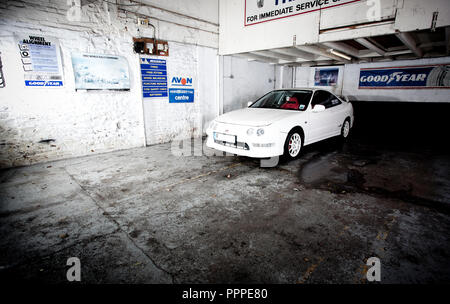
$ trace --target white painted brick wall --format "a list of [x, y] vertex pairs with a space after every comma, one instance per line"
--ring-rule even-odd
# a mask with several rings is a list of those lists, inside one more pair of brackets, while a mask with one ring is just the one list
[[144, 112], [147, 140], [147, 144], [155, 144], [167, 142], [177, 138], [188, 138], [201, 136], [206, 130], [207, 124], [215, 117], [218, 112], [217, 89], [217, 49], [214, 49], [192, 45], [187, 45], [179, 43], [170, 43], [170, 56], [166, 58], [167, 62], [169, 89], [172, 77], [193, 77], [194, 99], [194, 103], [169, 103], [168, 98], [144, 98]]
[[[141, 146], [145, 145], [144, 121], [139, 64], [139, 56], [132, 52], [132, 37], [138, 35], [134, 14], [120, 12], [119, 14], [105, 12], [102, 6], [90, 5], [84, 8], [81, 22], [72, 22], [67, 20], [66, 15], [68, 8], [66, 1], [56, 0], [0, 1], [0, 49], [6, 86], [0, 89], [0, 167], [18, 166], [64, 158], [73, 157]], [[13, 33], [34, 34], [59, 38], [61, 46], [64, 75], [64, 88], [24, 88], [23, 75], [19, 55]], [[71, 64], [71, 52], [85, 52], [122, 55], [128, 60], [131, 83], [130, 92], [104, 91], [76, 92], [74, 88], [73, 70]], [[205, 103], [210, 102], [213, 108], [217, 103], [215, 98], [210, 101], [198, 102], [193, 105], [170, 110], [171, 116], [165, 117], [168, 112], [167, 103], [158, 105], [160, 109], [151, 120], [147, 129], [153, 132], [154, 143], [166, 141], [185, 121], [209, 108]], [[217, 48], [217, 34], [186, 29], [189, 35], [180, 34], [180, 26], [160, 21], [159, 38], [189, 43], [201, 44]], [[180, 45], [170, 42], [171, 53], [184, 48], [188, 50], [194, 46]], [[153, 36], [150, 28], [140, 31], [141, 36]], [[189, 64], [189, 69], [195, 70], [199, 68], [195, 60]], [[45, 139], [56, 139], [51, 143], [38, 143]], [[182, 21], [195, 25], [200, 22]], [[197, 102], [202, 99], [196, 95]]]
[[276, 69], [275, 65], [253, 61], [233, 56], [224, 56], [223, 65], [223, 109], [224, 113], [235, 110], [245, 108], [250, 101], [255, 101], [267, 93], [275, 89], [276, 79]]

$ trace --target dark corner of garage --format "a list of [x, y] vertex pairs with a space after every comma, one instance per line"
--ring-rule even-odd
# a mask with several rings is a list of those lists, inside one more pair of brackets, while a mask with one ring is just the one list
[[[450, 282], [450, 3], [446, 0], [166, 0], [6, 0], [0, 2], [0, 282], [14, 294], [28, 295], [96, 291], [126, 299], [129, 289], [153, 294], [166, 302], [192, 303], [211, 302], [281, 303], [283, 297], [298, 299], [309, 293], [313, 297], [353, 292], [385, 294], [385, 288], [402, 294], [431, 293]], [[441, 285], [430, 293], [422, 288]], [[37, 292], [21, 293], [25, 287]]]

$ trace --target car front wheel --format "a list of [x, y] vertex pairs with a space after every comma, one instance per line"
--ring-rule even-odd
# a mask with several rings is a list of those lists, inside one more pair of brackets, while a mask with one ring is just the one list
[[290, 159], [294, 159], [298, 157], [302, 148], [303, 144], [303, 140], [301, 135], [299, 131], [294, 130], [289, 133], [286, 140], [284, 150], [284, 154], [286, 157]]
[[341, 138], [345, 140], [346, 139], [348, 138], [350, 131], [350, 120], [348, 119], [346, 119], [343, 124], [341, 130]]

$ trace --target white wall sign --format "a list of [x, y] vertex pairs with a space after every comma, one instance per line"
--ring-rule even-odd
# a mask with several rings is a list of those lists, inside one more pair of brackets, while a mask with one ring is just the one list
[[72, 63], [75, 81], [75, 89], [82, 89], [86, 90], [95, 89], [130, 90], [130, 81], [128, 67], [128, 63], [125, 57], [116, 55], [93, 54], [79, 53], [72, 53]]
[[247, 26], [294, 16], [319, 10], [344, 5], [360, 1], [362, 0], [245, 0], [245, 18], [244, 25]]
[[24, 76], [25, 86], [30, 87], [59, 87], [63, 86], [63, 72], [59, 46], [59, 42], [56, 38], [52, 38], [35, 35], [17, 35], [16, 38], [18, 42], [18, 49], [20, 56], [21, 62], [24, 72]]

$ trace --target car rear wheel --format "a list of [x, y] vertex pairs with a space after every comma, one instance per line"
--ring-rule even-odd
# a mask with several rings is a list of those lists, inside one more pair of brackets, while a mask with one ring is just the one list
[[285, 156], [290, 159], [294, 159], [298, 157], [302, 148], [303, 144], [303, 140], [301, 135], [299, 131], [295, 130], [289, 133], [286, 140], [284, 150], [284, 156]]

